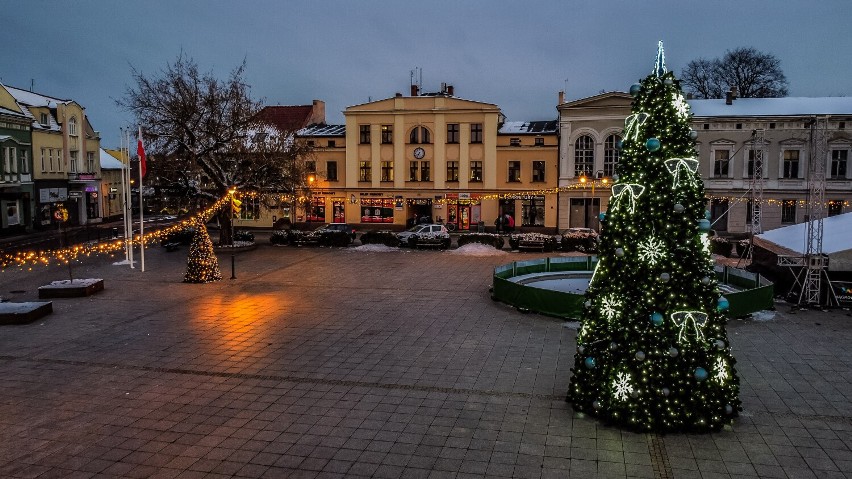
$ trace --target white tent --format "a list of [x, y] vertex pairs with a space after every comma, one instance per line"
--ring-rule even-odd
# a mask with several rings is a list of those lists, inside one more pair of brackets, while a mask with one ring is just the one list
[[[829, 256], [829, 271], [852, 271], [852, 213], [847, 213], [823, 219], [823, 253]], [[756, 235], [758, 243], [778, 254], [804, 255], [806, 251], [807, 230], [808, 222], [802, 223], [774, 229], [762, 234]], [[773, 244], [780, 248], [772, 248]]]

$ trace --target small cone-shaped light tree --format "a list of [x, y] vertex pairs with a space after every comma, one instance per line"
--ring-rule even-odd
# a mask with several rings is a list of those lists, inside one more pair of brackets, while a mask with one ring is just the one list
[[222, 276], [219, 267], [218, 260], [214, 251], [212, 242], [203, 220], [199, 220], [196, 225], [196, 232], [193, 237], [188, 255], [187, 264], [187, 270], [184, 278], [184, 282], [195, 283], [204, 283], [221, 280]]
[[738, 397], [739, 383], [725, 327], [727, 300], [719, 295], [706, 235], [711, 226], [706, 216], [704, 188], [699, 173], [689, 109], [673, 73], [666, 71], [661, 41], [653, 73], [630, 89], [634, 98], [631, 115], [626, 119], [617, 174], [607, 213], [601, 214], [602, 228], [598, 262], [588, 290], [568, 397], [576, 409], [629, 429], [648, 431], [713, 431], [729, 423], [741, 408]]

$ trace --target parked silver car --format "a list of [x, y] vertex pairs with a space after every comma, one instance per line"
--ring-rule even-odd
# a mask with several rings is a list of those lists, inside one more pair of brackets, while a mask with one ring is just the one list
[[440, 224], [422, 224], [414, 226], [403, 232], [397, 233], [401, 245], [407, 245], [412, 247], [423, 246], [437, 246], [444, 249], [449, 248], [451, 240], [449, 232], [445, 226]]

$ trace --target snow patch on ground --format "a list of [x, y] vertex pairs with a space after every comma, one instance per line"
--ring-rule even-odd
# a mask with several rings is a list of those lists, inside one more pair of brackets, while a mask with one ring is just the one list
[[564, 326], [562, 327], [575, 330], [579, 330], [581, 324], [577, 321], [568, 321], [562, 325]]
[[488, 256], [500, 256], [508, 254], [507, 252], [497, 249], [492, 246], [476, 243], [469, 243], [454, 250], [448, 251], [448, 254], [483, 257]]
[[390, 247], [385, 245], [379, 244], [368, 244], [346, 249], [347, 251], [366, 252], [382, 252], [380, 253], [389, 252], [397, 252], [401, 249], [394, 247]]
[[776, 313], [775, 311], [763, 310], [764, 311], [759, 311], [752, 314], [751, 319], [755, 321], [770, 321], [775, 319]]

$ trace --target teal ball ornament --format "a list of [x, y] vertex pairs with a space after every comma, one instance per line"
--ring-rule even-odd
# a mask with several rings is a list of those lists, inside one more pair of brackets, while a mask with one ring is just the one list
[[710, 220], [712, 217], [712, 215], [710, 211], [709, 210], [705, 210], [705, 219]]
[[709, 220], [705, 219], [702, 219], [698, 221], [699, 232], [700, 231], [704, 233], [709, 232], [711, 228], [711, 224]]
[[664, 319], [663, 315], [658, 312], [654, 312], [650, 317], [651, 321], [653, 325], [658, 326], [662, 325]]
[[641, 92], [641, 85], [637, 83], [636, 83], [632, 85], [631, 86], [629, 90], [630, 94], [635, 97], [636, 96]]
[[720, 311], [724, 311], [728, 309], [730, 305], [728, 299], [723, 296], [722, 296], [718, 298], [717, 303], [717, 309]]
[[601, 221], [605, 221], [606, 217], [606, 213], [604, 212], [598, 214], [600, 222]]
[[697, 367], [694, 372], [694, 376], [698, 381], [702, 381], [706, 380], [708, 376], [708, 372], [704, 368], [700, 367]]
[[661, 143], [659, 139], [652, 137], [653, 138], [649, 138], [646, 142], [646, 149], [651, 152], [655, 152], [659, 150], [661, 146]]
[[584, 359], [584, 364], [587, 369], [594, 369], [596, 366], [596, 362], [594, 358], [592, 357], [588, 357]]

